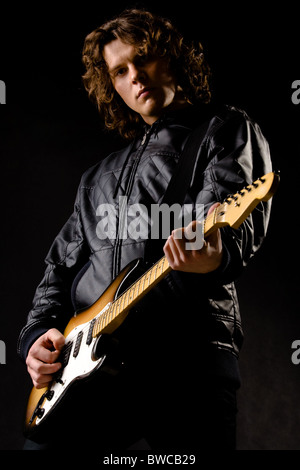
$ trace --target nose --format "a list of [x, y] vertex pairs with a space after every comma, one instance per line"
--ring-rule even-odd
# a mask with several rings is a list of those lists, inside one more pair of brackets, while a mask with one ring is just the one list
[[133, 64], [132, 63], [130, 70], [130, 75], [132, 83], [135, 84], [144, 80], [146, 76], [146, 72], [140, 67]]

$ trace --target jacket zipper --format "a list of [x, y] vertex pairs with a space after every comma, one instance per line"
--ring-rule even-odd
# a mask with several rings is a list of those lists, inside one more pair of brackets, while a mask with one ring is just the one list
[[[134, 178], [142, 155], [149, 141], [152, 132], [152, 127], [148, 128], [143, 137], [139, 148], [136, 155], [129, 177], [128, 182], [124, 196], [127, 200], [131, 193], [134, 181]], [[126, 217], [126, 213], [124, 213], [126, 205], [119, 206], [119, 217], [117, 230], [116, 239], [114, 250], [113, 261], [113, 279], [117, 276], [120, 270], [121, 254], [122, 238], [120, 238], [120, 226], [124, 217]]]

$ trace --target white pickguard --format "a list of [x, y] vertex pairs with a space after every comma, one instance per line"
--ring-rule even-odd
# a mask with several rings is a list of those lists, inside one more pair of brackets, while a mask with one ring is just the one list
[[[68, 348], [68, 361], [66, 366], [62, 369], [62, 373], [58, 377], [58, 381], [53, 380], [46, 393], [46, 397], [40, 407], [42, 411], [41, 416], [36, 418], [36, 425], [39, 425], [47, 416], [53, 407], [55, 407], [66, 392], [69, 386], [75, 381], [83, 378], [89, 375], [94, 371], [99, 368], [105, 359], [105, 355], [104, 355], [97, 359], [94, 355], [95, 345], [98, 341], [99, 338], [92, 338], [87, 342], [90, 329], [91, 321], [74, 328], [66, 338], [65, 343], [65, 348]], [[97, 315], [96, 319], [106, 311], [110, 304], [110, 303]], [[80, 337], [80, 341], [76, 340]]]

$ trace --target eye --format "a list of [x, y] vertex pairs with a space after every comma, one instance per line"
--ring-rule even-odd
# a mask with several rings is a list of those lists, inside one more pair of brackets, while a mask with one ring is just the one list
[[119, 76], [123, 76], [126, 72], [126, 68], [124, 67], [119, 68], [117, 71], [116, 71], [114, 76], [116, 77]]

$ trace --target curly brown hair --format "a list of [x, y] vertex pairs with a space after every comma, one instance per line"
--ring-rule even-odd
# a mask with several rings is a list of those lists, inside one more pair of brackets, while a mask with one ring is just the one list
[[115, 39], [120, 39], [124, 42], [135, 46], [139, 55], [163, 57], [167, 60], [168, 64], [184, 94], [186, 100], [190, 103], [200, 102], [209, 103], [211, 96], [209, 84], [210, 68], [205, 60], [201, 43], [187, 43], [170, 21], [143, 10], [132, 9], [125, 11], [116, 18], [109, 21], [93, 31], [85, 38], [82, 57], [85, 68], [85, 72], [82, 78], [85, 87], [91, 100], [95, 102], [104, 120], [106, 128], [110, 130], [118, 129], [121, 136], [127, 139], [131, 139], [139, 133], [143, 122], [139, 114], [129, 108], [114, 89], [103, 54], [104, 46]]

